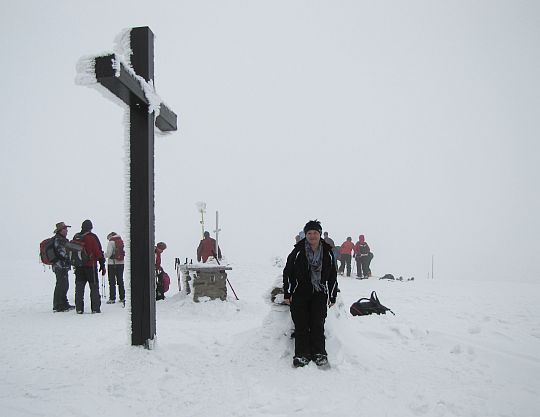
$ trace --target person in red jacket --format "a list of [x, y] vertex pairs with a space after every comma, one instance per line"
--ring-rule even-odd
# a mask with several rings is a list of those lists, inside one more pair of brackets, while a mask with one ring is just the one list
[[163, 251], [168, 247], [164, 242], [160, 242], [156, 244], [155, 253], [155, 259], [156, 281], [156, 300], [161, 300], [165, 299], [163, 281], [163, 275], [164, 271], [161, 265], [161, 255]]
[[[216, 247], [216, 243], [215, 239], [211, 238], [209, 232], [205, 230], [204, 234], [204, 238], [201, 240], [197, 249], [197, 261], [200, 262], [206, 263], [210, 255], [215, 257]], [[221, 249], [218, 246], [218, 260], [222, 259]]]
[[370, 263], [373, 256], [370, 249], [369, 245], [365, 241], [365, 235], [359, 235], [359, 241], [355, 245], [354, 250], [355, 254], [355, 258], [357, 265], [357, 279], [366, 279], [371, 276]]
[[350, 277], [351, 273], [351, 261], [352, 257], [351, 252], [355, 251], [354, 250], [354, 245], [351, 237], [347, 237], [347, 240], [341, 245], [340, 250], [340, 260], [341, 264], [338, 272], [343, 275], [346, 265], [347, 271], [347, 277]]
[[105, 260], [101, 244], [98, 237], [91, 231], [93, 227], [91, 220], [86, 220], [82, 223], [81, 232], [75, 235], [73, 239], [80, 240], [84, 243], [84, 248], [89, 258], [87, 262], [81, 266], [75, 268], [75, 304], [77, 314], [83, 314], [84, 310], [84, 296], [86, 283], [88, 283], [90, 288], [91, 309], [93, 313], [100, 313], [101, 300], [99, 290], [99, 282], [97, 264], [98, 262], [100, 266], [99, 271], [102, 275], [106, 274]]

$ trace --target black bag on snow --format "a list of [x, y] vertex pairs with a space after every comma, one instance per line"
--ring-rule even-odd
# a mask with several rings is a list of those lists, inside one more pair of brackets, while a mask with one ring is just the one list
[[372, 291], [370, 298], [362, 298], [357, 301], [351, 305], [350, 309], [350, 313], [354, 316], [360, 316], [369, 315], [374, 313], [378, 315], [382, 314], [386, 314], [386, 311], [390, 311], [394, 316], [395, 314], [390, 309], [381, 304], [379, 300], [375, 291]]

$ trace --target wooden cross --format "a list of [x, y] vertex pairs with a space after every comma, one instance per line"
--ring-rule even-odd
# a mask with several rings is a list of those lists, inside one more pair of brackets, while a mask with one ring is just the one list
[[[130, 226], [129, 257], [131, 269], [131, 301], [132, 345], [142, 345], [148, 348], [152, 348], [156, 330], [155, 308], [156, 302], [155, 279], [155, 256], [154, 251], [155, 239], [154, 200], [154, 123], [162, 131], [177, 131], [177, 116], [161, 102], [159, 114], [156, 118], [154, 112], [149, 113], [150, 103], [140, 82], [113, 54], [95, 58], [95, 75], [98, 82], [128, 105], [130, 114], [130, 148], [129, 152], [130, 170]], [[148, 82], [154, 82], [154, 36], [149, 27], [137, 27], [130, 30], [131, 65], [137, 76], [142, 77]]]

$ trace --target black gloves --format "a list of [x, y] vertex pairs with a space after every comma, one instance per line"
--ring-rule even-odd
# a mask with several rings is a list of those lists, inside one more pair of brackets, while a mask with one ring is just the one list
[[100, 271], [103, 277], [106, 273], [105, 261], [104, 258], [100, 258], [102, 259], [99, 259], [100, 268], [99, 269], [99, 273]]

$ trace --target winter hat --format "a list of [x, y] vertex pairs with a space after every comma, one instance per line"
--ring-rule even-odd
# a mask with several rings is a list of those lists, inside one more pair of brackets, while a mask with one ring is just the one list
[[58, 224], [57, 222], [55, 228], [54, 233], [57, 233], [62, 230], [62, 229], [72, 227], [68, 225], [67, 225], [63, 222], [59, 222]]
[[107, 236], [107, 238], [109, 241], [112, 237], [118, 235], [114, 232], [110, 232]]
[[319, 221], [317, 220], [309, 220], [304, 227], [303, 231], [306, 233], [311, 230], [312, 230], [318, 231], [320, 235], [322, 232], [322, 227]]
[[91, 221], [87, 219], [88, 220], [83, 221], [81, 228], [82, 232], [87, 232], [92, 230], [93, 226], [93, 225]]

